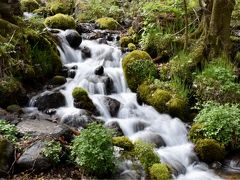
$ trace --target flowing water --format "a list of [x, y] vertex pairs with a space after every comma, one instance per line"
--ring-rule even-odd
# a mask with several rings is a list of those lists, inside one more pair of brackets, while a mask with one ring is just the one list
[[[136, 94], [129, 90], [123, 76], [123, 71], [121, 67], [121, 61], [123, 54], [113, 42], [112, 45], [100, 44], [96, 41], [83, 40], [80, 46], [81, 49], [88, 47], [91, 51], [91, 58], [84, 58], [82, 55], [81, 50], [77, 49], [77, 50], [71, 48], [66, 40], [64, 31], [61, 31], [58, 35], [61, 39], [62, 43], [59, 49], [62, 61], [64, 65], [70, 68], [74, 66], [76, 70], [76, 74], [73, 79], [69, 78], [67, 82], [60, 91], [64, 94], [66, 101], [66, 106], [57, 109], [57, 115], [64, 119], [67, 117], [75, 115], [77, 116], [81, 114], [81, 110], [74, 107], [72, 95], [72, 90], [78, 86], [85, 88], [89, 93], [90, 97], [100, 113], [100, 117], [104, 120], [106, 124], [113, 122], [118, 122], [124, 134], [133, 140], [142, 139], [147, 141], [153, 137], [161, 137], [165, 145], [156, 149], [161, 159], [161, 162], [169, 164], [174, 170], [173, 179], [194, 180], [221, 179], [213, 173], [213, 171], [208, 168], [206, 164], [199, 162], [193, 150], [193, 144], [187, 140], [187, 127], [177, 118], [172, 118], [168, 115], [164, 114], [159, 114], [153, 107], [145, 105], [139, 105], [137, 101]], [[104, 101], [105, 96], [118, 100], [121, 104], [119, 111], [116, 117], [112, 117]], [[94, 70], [100, 66], [104, 66], [104, 73], [103, 77], [94, 74]], [[104, 79], [106, 77], [110, 77], [113, 83], [110, 94]]]

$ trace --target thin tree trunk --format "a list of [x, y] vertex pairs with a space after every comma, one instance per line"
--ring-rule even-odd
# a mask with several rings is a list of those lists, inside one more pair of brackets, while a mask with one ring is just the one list
[[189, 32], [188, 23], [189, 25], [188, 20], [188, 16], [187, 5], [187, 1], [185, 0], [183, 0], [184, 4], [185, 18], [185, 37], [184, 50], [187, 50], [189, 38], [188, 36]]

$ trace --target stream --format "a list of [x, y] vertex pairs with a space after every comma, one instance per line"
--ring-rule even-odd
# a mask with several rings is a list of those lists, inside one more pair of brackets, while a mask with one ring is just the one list
[[[168, 115], [158, 113], [153, 107], [146, 105], [138, 105], [136, 94], [130, 91], [124, 79], [123, 72], [121, 65], [123, 54], [117, 45], [116, 41], [110, 42], [108, 44], [101, 44], [96, 40], [83, 40], [80, 46], [81, 49], [87, 48], [91, 53], [91, 57], [84, 57], [80, 50], [71, 48], [65, 38], [65, 31], [61, 31], [57, 34], [61, 40], [61, 47], [58, 47], [63, 65], [69, 68], [74, 67], [76, 73], [74, 78], [68, 78], [66, 83], [60, 88], [60, 92], [65, 96], [66, 105], [57, 109], [56, 115], [64, 122], [69, 117], [75, 117], [83, 115], [83, 110], [74, 107], [72, 92], [75, 87], [81, 87], [85, 88], [100, 114], [98, 118], [103, 119], [106, 125], [112, 123], [118, 123], [124, 135], [129, 137], [133, 141], [140, 139], [147, 141], [155, 140], [161, 144], [156, 150], [160, 157], [162, 163], [165, 163], [171, 166], [174, 170], [173, 179], [186, 180], [197, 180], [220, 179], [205, 163], [199, 162], [197, 157], [193, 150], [194, 147], [192, 143], [188, 141], [187, 134], [188, 132], [185, 124], [177, 118], [172, 118]], [[109, 109], [104, 102], [106, 97], [120, 101], [120, 107], [118, 113], [113, 117]], [[101, 66], [104, 67], [104, 73], [101, 75], [96, 75], [95, 70]], [[125, 166], [122, 172], [129, 171], [129, 166]], [[108, 85], [110, 79], [111, 86]]]

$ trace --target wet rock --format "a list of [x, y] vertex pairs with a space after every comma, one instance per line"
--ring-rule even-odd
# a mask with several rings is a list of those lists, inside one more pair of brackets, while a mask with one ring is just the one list
[[96, 28], [96, 24], [94, 23], [78, 23], [76, 29], [77, 30], [79, 34], [84, 33], [89, 33], [95, 30]]
[[100, 75], [100, 76], [104, 74], [104, 67], [102, 66], [97, 67], [94, 71], [95, 76], [96, 75]]
[[68, 75], [66, 76], [73, 79], [75, 77], [76, 73], [74, 70], [70, 70], [69, 72], [68, 70]]
[[8, 172], [10, 168], [14, 161], [14, 145], [5, 139], [0, 137], [0, 177], [2, 177], [8, 175]]
[[63, 94], [59, 92], [49, 92], [45, 93], [46, 94], [40, 96], [36, 99], [35, 106], [36, 107], [39, 109], [37, 110], [44, 111], [51, 108], [58, 108], [65, 105], [65, 98]]
[[71, 67], [71, 69], [76, 70], [79, 68], [77, 67], [79, 66], [75, 65]]
[[114, 133], [114, 136], [118, 137], [119, 136], [124, 136], [124, 134], [118, 122], [116, 121], [109, 121], [111, 122], [107, 122], [105, 125], [105, 127], [110, 128], [108, 129], [112, 129], [117, 133]]
[[81, 49], [82, 56], [84, 59], [92, 57], [91, 56], [91, 52], [90, 48], [89, 48], [85, 46]]
[[148, 126], [150, 126], [146, 123], [141, 121], [139, 121], [133, 124], [134, 133], [135, 132], [142, 131], [143, 130]]
[[45, 113], [49, 115], [53, 115], [56, 114], [56, 109], [52, 108], [54, 109], [48, 109]]
[[148, 143], [151, 143], [156, 145], [156, 148], [163, 147], [161, 146], [166, 146], [166, 145], [163, 139], [159, 134], [147, 132], [148, 133], [145, 133], [142, 140]]
[[76, 128], [86, 128], [86, 127], [89, 123], [96, 122], [101, 122], [101, 120], [97, 119], [91, 115], [91, 113], [87, 111], [83, 110], [82, 110], [77, 114], [65, 115], [63, 118], [62, 116], [61, 123], [67, 124], [69, 126]]
[[239, 172], [240, 174], [240, 154], [238, 153], [239, 154], [235, 154], [231, 156], [226, 158], [224, 162], [224, 166], [225, 166], [227, 171], [230, 172]]
[[67, 81], [65, 77], [63, 76], [54, 76], [52, 80], [50, 82], [51, 85], [62, 85], [66, 83]]
[[11, 113], [14, 113], [19, 114], [23, 113], [22, 108], [18, 105], [14, 105], [16, 104], [12, 105], [11, 105], [7, 107], [7, 111]]
[[69, 29], [65, 31], [66, 40], [68, 41], [69, 45], [73, 48], [78, 48], [82, 41], [82, 39], [79, 33], [76, 31], [72, 29]]
[[68, 77], [68, 71], [69, 71], [68, 67], [64, 66], [63, 66], [61, 70], [60, 74], [65, 77]]
[[112, 117], [116, 117], [118, 113], [121, 103], [115, 99], [109, 97], [105, 97], [104, 99], [104, 103], [108, 109], [109, 112]]
[[110, 34], [108, 33], [106, 37], [107, 41], [113, 41], [114, 39], [114, 37]]
[[33, 170], [40, 171], [49, 169], [51, 166], [49, 159], [42, 155], [41, 151], [42, 152], [46, 145], [44, 141], [39, 140], [34, 143], [28, 148], [27, 148], [17, 161], [16, 166], [17, 164], [17, 168], [23, 171], [24, 170]]
[[97, 40], [99, 44], [108, 44], [106, 39], [105, 38], [101, 38]]
[[47, 120], [41, 119], [43, 120], [34, 119], [36, 120], [30, 119], [29, 120], [25, 120], [17, 124], [17, 128], [20, 133], [25, 134], [30, 134], [33, 136], [49, 136], [58, 138], [59, 137], [68, 134], [69, 130], [68, 128], [60, 124], [54, 123]]
[[172, 173], [176, 176], [180, 175], [181, 174], [185, 174], [187, 170], [186, 169], [184, 165], [180, 162], [176, 160], [173, 162], [170, 163], [174, 165], [175, 166], [170, 166]]

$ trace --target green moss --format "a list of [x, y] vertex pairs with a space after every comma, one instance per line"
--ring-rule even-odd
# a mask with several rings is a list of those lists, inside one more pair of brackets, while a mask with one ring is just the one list
[[210, 163], [214, 161], [222, 161], [224, 159], [225, 155], [226, 154], [224, 145], [222, 145], [216, 141], [212, 139], [201, 139], [196, 142], [195, 150], [198, 155], [200, 158], [202, 160], [206, 162]]
[[129, 151], [133, 149], [134, 147], [133, 143], [131, 142], [129, 138], [125, 136], [120, 136], [122, 137], [113, 137], [113, 145], [119, 147], [123, 148], [124, 150]]
[[0, 35], [4, 37], [9, 36], [11, 36], [13, 33], [15, 29], [16, 31], [19, 27], [14, 24], [11, 23], [7, 21], [0, 18]]
[[74, 29], [76, 28], [76, 24], [73, 18], [70, 16], [59, 13], [55, 15], [50, 17], [47, 17], [44, 22], [45, 25], [51, 28], [64, 29], [62, 30], [70, 29]]
[[21, 102], [21, 97], [24, 95], [25, 91], [23, 88], [21, 83], [14, 78], [9, 76], [9, 77], [4, 78], [0, 80], [0, 106], [3, 107], [7, 107], [9, 105], [14, 104], [18, 104], [20, 100]]
[[96, 20], [96, 23], [99, 25], [100, 29], [104, 29], [115, 30], [119, 27], [119, 23], [115, 20], [112, 18], [107, 17], [103, 18], [100, 18]]
[[128, 46], [129, 51], [133, 51], [136, 50], [136, 45], [132, 43], [129, 43]]
[[56, 85], [61, 85], [66, 83], [66, 78], [62, 76], [54, 76], [52, 80], [51, 79], [51, 84]]
[[177, 98], [171, 98], [173, 99], [169, 99], [171, 100], [167, 102], [167, 105], [168, 111], [171, 116], [178, 117], [182, 117], [183, 119], [186, 108], [187, 104], [186, 103], [183, 99]]
[[239, 66], [240, 66], [240, 51], [238, 52], [237, 53], [234, 59], [236, 65]]
[[148, 103], [148, 101], [152, 95], [155, 91], [156, 90], [156, 86], [153, 85], [153, 82], [152, 82], [150, 80], [143, 82], [139, 87], [138, 85], [137, 94], [141, 101], [146, 102], [144, 103]]
[[154, 164], [156, 163], [160, 163], [160, 159], [158, 155], [155, 153], [154, 149], [154, 145], [152, 144], [147, 143], [140, 141], [138, 141], [134, 143], [134, 154], [141, 163], [143, 166], [146, 172], [148, 172], [150, 167]]
[[194, 123], [191, 128], [188, 134], [189, 139], [193, 142], [195, 143], [198, 139], [204, 139], [203, 124], [198, 123]]
[[23, 112], [21, 107], [18, 105], [14, 104], [9, 106], [8, 106], [6, 110], [9, 112], [14, 113], [22, 113]]
[[74, 103], [75, 107], [82, 109], [89, 110], [87, 111], [94, 112], [96, 109], [91, 99], [90, 99], [86, 90], [80, 87], [75, 87], [73, 90], [72, 95], [74, 99]]
[[157, 89], [152, 95], [149, 99], [148, 101], [150, 105], [151, 105], [155, 108], [160, 112], [162, 112], [160, 113], [166, 112], [168, 111], [167, 106], [168, 101], [171, 99], [171, 94], [167, 91], [161, 89]]
[[121, 47], [128, 47], [129, 42], [130, 43], [133, 43], [133, 39], [131, 37], [127, 36], [124, 36], [120, 38], [119, 42]]
[[136, 92], [138, 86], [148, 79], [154, 79], [158, 77], [158, 71], [156, 66], [152, 61], [148, 60], [137, 60], [133, 62], [128, 64], [126, 68], [124, 70], [124, 75], [129, 87], [132, 91]]
[[83, 88], [79, 87], [77, 87], [73, 89], [72, 95], [74, 99], [74, 100], [79, 101], [84, 97], [89, 95], [88, 94], [87, 91]]
[[71, 14], [73, 10], [73, 1], [71, 0], [67, 0], [63, 2], [64, 1], [58, 0], [53, 0], [55, 1], [48, 2], [46, 6], [50, 10], [52, 14], [56, 14], [60, 13], [65, 14]]
[[136, 51], [133, 51], [124, 56], [124, 57], [122, 61], [122, 65], [124, 69], [126, 68], [127, 64], [128, 64], [134, 61], [143, 59], [146, 60], [151, 60], [151, 58], [148, 53], [144, 52], [146, 51], [134, 50]]
[[159, 163], [155, 163], [157, 164], [153, 164], [149, 169], [149, 173], [152, 179], [157, 180], [170, 180], [171, 178], [171, 172], [168, 167], [167, 165]]
[[35, 0], [21, 0], [20, 3], [21, 3], [21, 7], [22, 11], [26, 12], [30, 12], [34, 11], [34, 10], [39, 8], [39, 3]]

